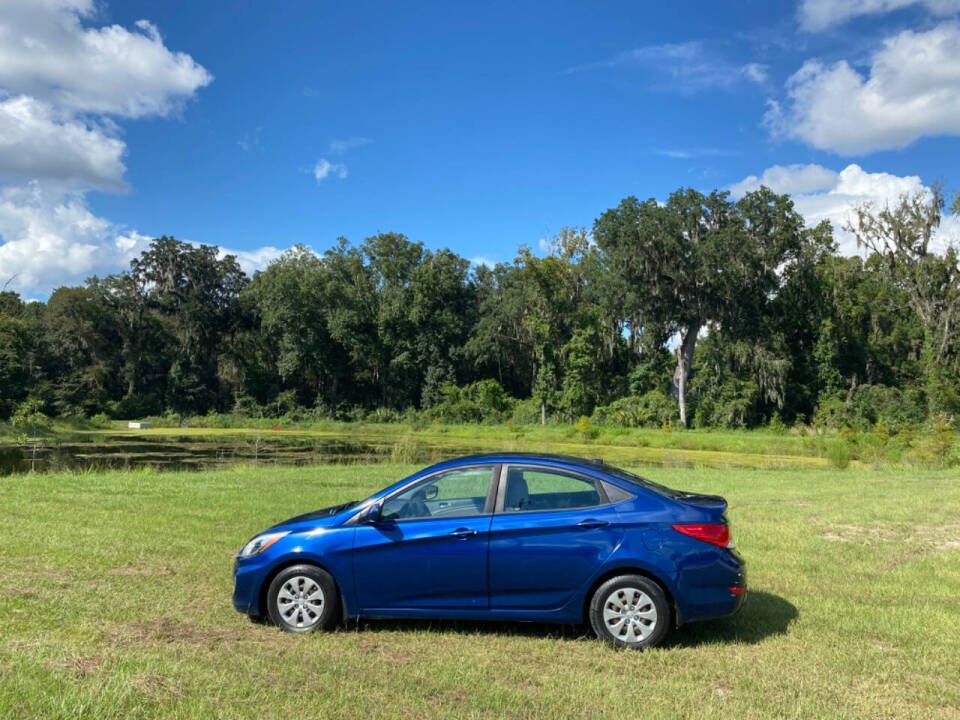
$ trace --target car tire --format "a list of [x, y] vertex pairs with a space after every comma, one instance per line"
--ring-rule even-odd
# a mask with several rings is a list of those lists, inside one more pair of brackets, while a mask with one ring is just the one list
[[335, 582], [331, 575], [315, 565], [302, 564], [283, 569], [271, 582], [266, 595], [268, 613], [272, 622], [285, 631], [299, 633], [330, 629], [337, 621], [340, 615], [340, 596]]
[[650, 579], [640, 575], [622, 575], [607, 580], [598, 587], [592, 596], [589, 608], [589, 621], [598, 638], [617, 647], [639, 650], [659, 644], [668, 634], [671, 623], [671, 608], [662, 587]]

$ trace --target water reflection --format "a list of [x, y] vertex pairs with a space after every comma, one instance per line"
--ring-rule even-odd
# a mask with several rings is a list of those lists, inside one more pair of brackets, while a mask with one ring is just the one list
[[[215, 469], [237, 464], [295, 466], [323, 463], [373, 462], [395, 460], [394, 442], [361, 441], [303, 436], [219, 436], [210, 439], [182, 436], [145, 437], [103, 434], [59, 438], [18, 445], [0, 445], [0, 475], [65, 470], [134, 468], [151, 467], [175, 470], [194, 470]], [[467, 448], [440, 447], [422, 443], [404, 446], [402, 459], [411, 462], [425, 462], [468, 452]]]

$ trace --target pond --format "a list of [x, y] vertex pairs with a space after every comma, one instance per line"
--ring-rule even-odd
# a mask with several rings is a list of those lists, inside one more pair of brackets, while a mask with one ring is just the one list
[[38, 442], [0, 445], [0, 475], [67, 470], [139, 468], [150, 467], [174, 470], [201, 470], [222, 468], [231, 465], [299, 466], [322, 463], [380, 462], [400, 459], [407, 462], [427, 462], [469, 453], [470, 448], [434, 445], [426, 442], [402, 443], [402, 457], [397, 457], [397, 443], [392, 440], [334, 438], [292, 434], [266, 435], [169, 436], [98, 433], [42, 439]]

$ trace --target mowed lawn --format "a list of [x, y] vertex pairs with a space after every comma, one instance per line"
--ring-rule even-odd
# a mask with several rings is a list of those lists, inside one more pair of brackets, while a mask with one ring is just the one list
[[635, 469], [664, 484], [727, 496], [736, 541], [748, 562], [750, 594], [739, 616], [683, 627], [664, 647], [641, 653], [610, 650], [580, 628], [511, 624], [372, 622], [331, 632], [296, 637], [247, 620], [230, 606], [233, 554], [252, 534], [288, 516], [345, 500], [359, 498], [413, 471], [413, 466], [381, 465], [274, 469], [239, 468], [205, 473], [111, 473], [0, 478], [0, 717], [207, 717], [350, 718], [502, 717], [729, 718], [771, 717], [960, 718], [960, 482], [954, 473], [793, 470]]

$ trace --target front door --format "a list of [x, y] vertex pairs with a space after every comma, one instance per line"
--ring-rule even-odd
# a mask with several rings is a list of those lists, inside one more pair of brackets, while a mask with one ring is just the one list
[[562, 607], [592, 577], [616, 548], [623, 535], [616, 510], [608, 502], [602, 483], [589, 477], [550, 468], [510, 466], [507, 471], [505, 488], [490, 529], [490, 606], [494, 609], [552, 609]]
[[484, 465], [455, 469], [428, 476], [383, 501], [379, 522], [359, 525], [355, 534], [354, 555], [355, 583], [361, 610], [368, 613], [400, 609], [475, 609], [488, 607], [487, 553], [493, 500], [490, 489], [500, 466]]

